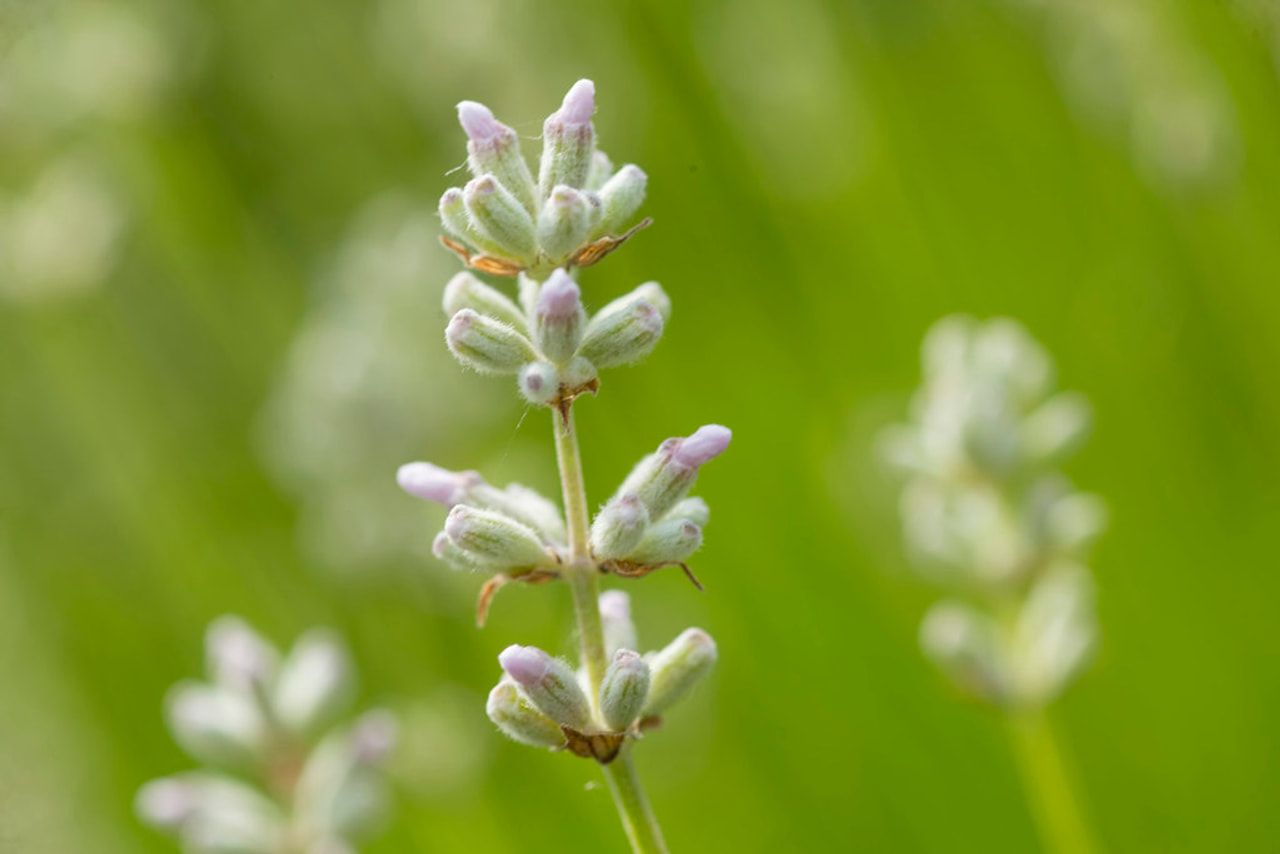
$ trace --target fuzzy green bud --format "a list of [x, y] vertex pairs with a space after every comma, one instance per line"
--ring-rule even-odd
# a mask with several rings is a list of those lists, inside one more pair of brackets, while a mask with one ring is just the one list
[[603, 216], [596, 230], [600, 233], [616, 234], [622, 232], [638, 210], [644, 201], [647, 183], [647, 175], [638, 167], [632, 164], [625, 165], [601, 187], [599, 194], [604, 207]]
[[702, 541], [702, 532], [700, 527], [687, 519], [677, 518], [668, 518], [649, 527], [636, 547], [624, 556], [630, 560], [643, 565], [665, 565], [683, 562], [701, 547]]
[[613, 312], [602, 311], [591, 320], [586, 329], [578, 354], [588, 359], [598, 368], [606, 368], [635, 363], [649, 354], [660, 340], [664, 325], [660, 311], [645, 299], [635, 299]]
[[661, 444], [658, 451], [641, 460], [624, 481], [617, 494], [635, 494], [644, 505], [651, 519], [661, 519], [688, 494], [696, 479], [700, 466], [713, 459], [727, 448], [732, 436], [730, 429], [719, 425], [704, 425], [689, 437], [668, 439]]
[[531, 404], [545, 406], [555, 401], [559, 393], [559, 375], [554, 365], [546, 362], [530, 362], [521, 368], [518, 378], [518, 387], [522, 396]]
[[451, 539], [446, 532], [442, 531], [436, 535], [432, 545], [433, 554], [448, 565], [452, 569], [459, 571], [469, 571], [487, 574], [497, 571], [501, 568], [496, 564], [464, 549]]
[[492, 175], [484, 175], [470, 181], [463, 190], [463, 200], [473, 228], [482, 236], [500, 248], [505, 257], [528, 263], [536, 254], [536, 242], [534, 221], [531, 215], [507, 189]]
[[479, 249], [485, 254], [501, 257], [504, 253], [500, 246], [478, 233], [472, 225], [470, 216], [466, 208], [463, 190], [456, 188], [449, 188], [442, 196], [439, 203], [439, 213], [443, 226], [447, 232]]
[[649, 666], [639, 654], [627, 649], [619, 649], [615, 654], [605, 673], [601, 683], [599, 699], [600, 712], [603, 723], [612, 731], [624, 731], [634, 722], [644, 708], [649, 693], [651, 678]]
[[530, 341], [512, 326], [479, 313], [472, 309], [463, 309], [453, 316], [446, 330], [446, 342], [456, 358], [464, 365], [482, 373], [517, 373], [524, 364], [537, 360], [537, 355]]
[[487, 316], [506, 324], [523, 333], [527, 333], [527, 326], [524, 314], [509, 297], [483, 282], [469, 272], [463, 271], [452, 277], [444, 289], [443, 306], [446, 315], [451, 317], [464, 309], [471, 309], [479, 314]]
[[546, 199], [555, 185], [565, 185], [575, 188], [585, 188], [595, 152], [595, 134], [591, 119], [594, 109], [594, 83], [584, 79], [577, 82], [567, 93], [559, 110], [549, 116], [544, 124], [542, 157], [540, 163], [539, 194]]
[[499, 661], [506, 674], [517, 683], [534, 706], [554, 722], [581, 730], [588, 728], [591, 723], [591, 711], [588, 699], [569, 665], [538, 648], [513, 645], [506, 648], [499, 656]]
[[489, 718], [506, 736], [517, 742], [537, 747], [556, 748], [564, 744], [565, 737], [557, 724], [537, 709], [528, 698], [521, 693], [515, 683], [505, 679], [497, 684], [489, 694], [486, 709]]
[[602, 560], [622, 558], [639, 546], [649, 524], [649, 516], [644, 506], [636, 495], [627, 493], [613, 498], [600, 510], [592, 524], [591, 537], [592, 550], [596, 557]]
[[543, 253], [555, 264], [563, 264], [588, 238], [594, 217], [591, 204], [584, 193], [566, 185], [557, 185], [552, 190], [538, 217], [537, 230], [537, 242]]
[[490, 173], [532, 214], [536, 213], [535, 187], [529, 168], [520, 151], [518, 135], [513, 129], [497, 121], [492, 112], [484, 105], [471, 101], [463, 101], [457, 105], [459, 121], [468, 137], [468, 166], [475, 177]]
[[675, 518], [686, 519], [703, 529], [708, 524], [710, 516], [709, 508], [704, 499], [695, 496], [683, 499], [670, 509], [667, 514], [667, 518]]
[[574, 389], [584, 386], [598, 378], [598, 372], [595, 365], [585, 357], [575, 356], [568, 364], [561, 366], [560, 372], [562, 384], [567, 388]]
[[634, 649], [637, 645], [637, 633], [631, 614], [629, 596], [622, 590], [609, 590], [602, 593], [599, 598], [599, 607], [607, 652], [611, 655], [620, 649]]
[[664, 649], [656, 653], [651, 653], [648, 658], [651, 674], [649, 695], [643, 710], [643, 715], [655, 715], [663, 712], [689, 692], [696, 683], [710, 671], [717, 658], [717, 650], [714, 640], [701, 629], [691, 628], [686, 630]]
[[457, 504], [450, 512], [446, 520], [444, 531], [450, 539], [465, 551], [498, 565], [510, 567], [538, 566], [551, 561], [536, 532], [525, 525], [501, 513]]
[[638, 300], [642, 300], [647, 302], [657, 309], [664, 323], [669, 322], [672, 312], [672, 304], [669, 297], [659, 283], [650, 281], [641, 285], [624, 295], [608, 303], [597, 312], [597, 316], [615, 313], [622, 311], [631, 303]]
[[548, 359], [557, 364], [563, 364], [572, 358], [582, 339], [586, 316], [580, 300], [580, 289], [570, 276], [558, 268], [548, 278], [540, 290], [534, 309], [534, 333], [537, 346]]

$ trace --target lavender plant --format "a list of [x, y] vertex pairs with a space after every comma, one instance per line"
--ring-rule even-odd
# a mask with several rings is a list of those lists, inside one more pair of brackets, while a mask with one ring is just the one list
[[367, 711], [348, 726], [341, 724], [353, 696], [354, 676], [345, 648], [329, 631], [316, 629], [302, 635], [285, 658], [241, 619], [226, 616], [212, 622], [206, 634], [207, 682], [183, 681], [173, 687], [165, 702], [168, 726], [179, 745], [206, 768], [152, 781], [139, 790], [135, 808], [144, 822], [176, 836], [188, 854], [355, 854], [355, 843], [376, 828], [389, 800], [378, 768], [394, 744], [397, 724], [387, 711]]
[[645, 194], [646, 175], [633, 164], [616, 169], [595, 143], [593, 82], [580, 79], [544, 124], [542, 157], [536, 179], [521, 155], [517, 134], [475, 101], [459, 103], [458, 116], [468, 139], [468, 165], [474, 177], [464, 188], [445, 191], [439, 213], [450, 236], [442, 239], [473, 270], [518, 279], [518, 302], [465, 271], [455, 276], [444, 290], [447, 346], [463, 365], [482, 373], [515, 375], [523, 399], [552, 413], [564, 510], [524, 485], [491, 486], [476, 471], [452, 472], [422, 461], [401, 466], [397, 480], [406, 493], [450, 508], [444, 529], [435, 539], [433, 552], [452, 568], [485, 574], [476, 617], [482, 626], [494, 595], [504, 584], [565, 582], [573, 597], [580, 648], [578, 667], [535, 647], [511, 645], [498, 657], [503, 674], [488, 698], [487, 713], [502, 733], [516, 741], [593, 760], [601, 765], [630, 842], [635, 852], [666, 852], [662, 833], [644, 793], [630, 752], [634, 743], [712, 667], [717, 649], [708, 633], [689, 628], [661, 651], [639, 654], [627, 596], [620, 591], [598, 592], [601, 577], [638, 578], [665, 567], [678, 566], [697, 584], [685, 561], [699, 548], [708, 516], [706, 503], [689, 495], [701, 467], [727, 449], [731, 431], [719, 425], [704, 425], [689, 436], [668, 439], [639, 463], [592, 519], [585, 488], [572, 407], [582, 394], [599, 392], [599, 370], [638, 362], [656, 346], [671, 315], [671, 302], [657, 283], [647, 283], [589, 315], [573, 275], [603, 258], [650, 221], [632, 222]]
[[1091, 410], [1082, 394], [1055, 391], [1054, 367], [1048, 353], [1015, 321], [1002, 317], [983, 323], [957, 315], [940, 320], [926, 335], [922, 351], [924, 379], [912, 403], [911, 421], [885, 435], [886, 456], [909, 476], [900, 500], [905, 541], [922, 574], [952, 592], [928, 611], [920, 630], [920, 646], [960, 690], [1007, 712], [1048, 848], [1076, 852], [1092, 850], [1092, 843], [1043, 711], [1088, 664], [1098, 638], [1093, 579], [1085, 564], [1091, 546], [1106, 526], [1107, 512], [1101, 498], [1077, 491], [1056, 467], [1082, 445], [1091, 427]]

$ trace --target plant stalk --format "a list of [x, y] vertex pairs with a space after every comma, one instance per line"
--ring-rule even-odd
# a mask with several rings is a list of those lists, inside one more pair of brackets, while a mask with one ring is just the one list
[[[553, 413], [553, 426], [568, 532], [570, 555], [564, 573], [572, 593], [583, 663], [588, 675], [590, 700], [594, 710], [598, 703], [599, 690], [607, 664], [603, 630], [598, 601], [599, 589], [597, 568], [592, 564], [588, 544], [590, 519], [577, 435], [571, 409], [568, 417], [562, 425], [558, 413]], [[660, 827], [649, 804], [630, 753], [630, 746], [626, 745], [611, 764], [601, 766], [634, 854], [668, 854]]]
[[1094, 841], [1051, 724], [1044, 710], [1038, 708], [1013, 711], [1007, 717], [1009, 731], [1014, 751], [1036, 824], [1046, 851], [1062, 854], [1094, 854], [1099, 850]]

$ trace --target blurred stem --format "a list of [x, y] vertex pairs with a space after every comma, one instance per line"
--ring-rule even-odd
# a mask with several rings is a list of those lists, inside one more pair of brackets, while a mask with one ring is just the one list
[[[553, 426], [567, 523], [570, 554], [564, 573], [572, 593], [581, 648], [581, 658], [588, 674], [590, 702], [597, 707], [599, 690], [607, 663], [603, 629], [598, 603], [599, 589], [597, 568], [592, 562], [588, 547], [589, 515], [577, 436], [571, 409], [568, 417], [562, 425], [558, 413], [553, 412]], [[613, 763], [602, 767], [625, 831], [635, 854], [668, 854], [659, 826], [646, 797], [631, 756], [629, 746], [625, 746]]]
[[1008, 728], [1022, 779], [1045, 850], [1062, 854], [1093, 854], [1099, 850], [1093, 839], [1051, 724], [1043, 708], [1012, 711], [1007, 718]]

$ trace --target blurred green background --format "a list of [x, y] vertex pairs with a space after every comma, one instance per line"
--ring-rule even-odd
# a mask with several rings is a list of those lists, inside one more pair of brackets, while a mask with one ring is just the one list
[[900, 415], [918, 375], [917, 343], [930, 322], [951, 311], [1017, 316], [1057, 357], [1063, 386], [1086, 392], [1098, 411], [1095, 437], [1068, 471], [1081, 487], [1107, 497], [1115, 520], [1096, 557], [1104, 645], [1096, 665], [1053, 710], [1098, 834], [1109, 851], [1273, 851], [1280, 837], [1276, 521], [1280, 505], [1280, 15], [1272, 3], [1152, 0], [897, 0], [656, 3], [371, 0], [112, 3], [12, 1], [0, 4], [0, 851], [169, 852], [173, 844], [135, 822], [130, 799], [143, 781], [190, 767], [161, 725], [161, 698], [171, 682], [200, 672], [202, 629], [218, 613], [240, 613], [281, 644], [316, 623], [340, 629], [359, 657], [365, 702], [393, 705], [407, 720], [395, 825], [367, 851], [624, 851], [625, 841], [594, 767], [506, 743], [482, 717], [499, 650], [513, 641], [571, 650], [569, 595], [558, 587], [505, 590], [483, 632], [471, 624], [477, 578], [452, 576], [428, 554], [441, 515], [396, 491], [394, 466], [417, 457], [555, 491], [550, 428], [543, 413], [524, 413], [507, 381], [463, 375], [444, 350], [439, 293], [457, 262], [435, 244], [434, 204], [465, 158], [452, 105], [476, 98], [531, 139], [575, 78], [597, 81], [601, 147], [649, 172], [651, 228], [581, 279], [595, 306], [647, 279], [659, 279], [676, 301], [666, 340], [642, 367], [606, 374], [602, 396], [579, 407], [589, 491], [599, 501], [658, 440], [715, 420], [735, 429], [734, 448], [699, 483], [714, 516], [695, 568], [708, 590], [700, 596], [674, 571], [628, 585], [643, 639], [657, 647], [691, 623], [715, 634], [723, 657], [714, 676], [637, 755], [673, 851], [1034, 851], [1038, 846], [999, 718], [954, 696], [916, 650], [916, 624], [934, 593], [908, 576], [898, 542], [893, 493], [870, 452], [876, 429]]

